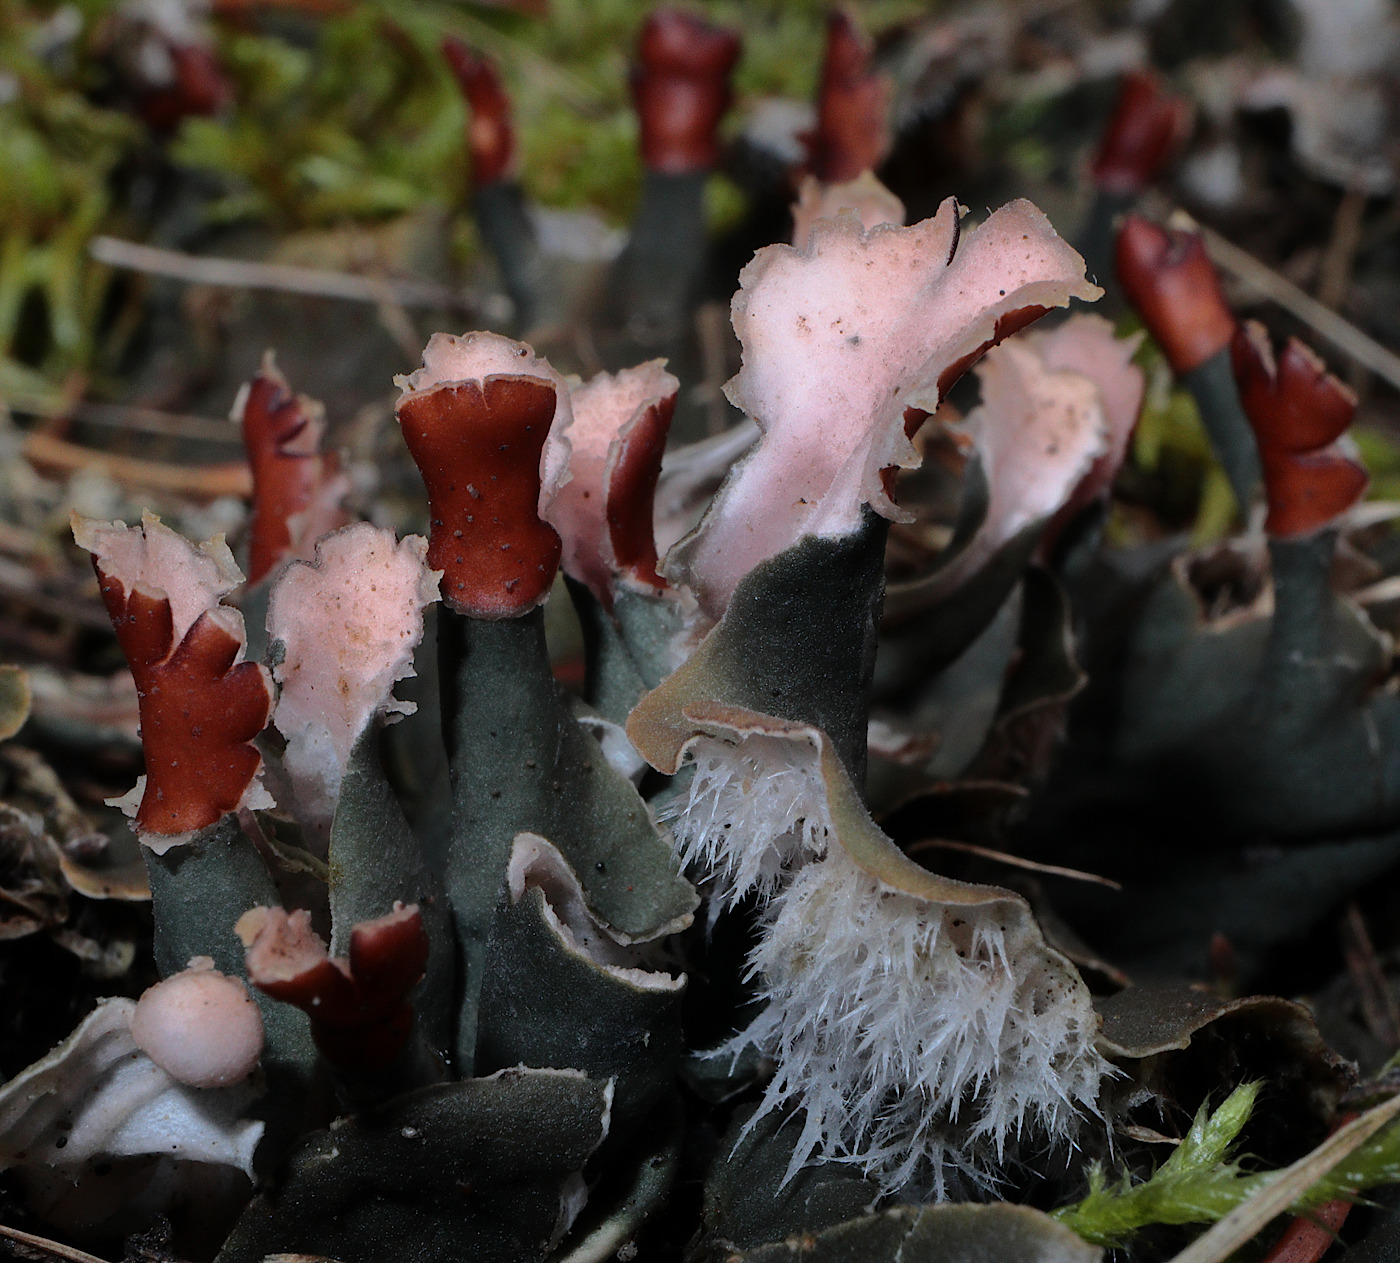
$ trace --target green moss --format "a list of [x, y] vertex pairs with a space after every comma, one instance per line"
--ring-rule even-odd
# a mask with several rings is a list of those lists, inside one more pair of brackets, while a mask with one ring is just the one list
[[736, 227], [743, 219], [748, 209], [748, 199], [741, 188], [721, 173], [716, 173], [707, 180], [704, 191], [706, 223], [710, 232], [719, 235]]
[[1400, 499], [1400, 438], [1378, 428], [1358, 425], [1349, 432], [1356, 444], [1371, 478], [1367, 497], [1383, 501]]
[[1098, 1163], [1090, 1169], [1088, 1195], [1080, 1202], [1053, 1212], [1055, 1217], [1086, 1240], [1102, 1246], [1119, 1246], [1142, 1228], [1155, 1224], [1213, 1223], [1259, 1187], [1265, 1176], [1245, 1174], [1231, 1153], [1254, 1108], [1262, 1085], [1252, 1082], [1236, 1088], [1214, 1113], [1202, 1105], [1185, 1137], [1150, 1178], [1135, 1185], [1126, 1173], [1112, 1184]]
[[[236, 88], [233, 109], [222, 117], [188, 119], [169, 146], [173, 161], [219, 179], [221, 188], [204, 209], [211, 223], [256, 219], [286, 231], [392, 217], [429, 204], [464, 205], [471, 182], [464, 137], [469, 113], [439, 51], [444, 34], [458, 35], [496, 58], [512, 96], [527, 194], [548, 206], [596, 208], [616, 225], [628, 220], [642, 181], [627, 80], [639, 27], [652, 7], [649, 0], [551, 0], [548, 19], [436, 0], [363, 0], [341, 16], [257, 32], [216, 25], [219, 55]], [[83, 30], [60, 54], [43, 61], [34, 52], [37, 33], [56, 7], [0, 0], [0, 72], [18, 91], [0, 110], [0, 225], [0, 359], [14, 357], [21, 319], [43, 325], [25, 336], [26, 364], [52, 380], [98, 359], [96, 324], [109, 275], [85, 256], [93, 232], [131, 233], [112, 198], [113, 174], [152, 142], [135, 118], [91, 103], [107, 72], [95, 57], [97, 25], [114, 11], [118, 0], [81, 0]], [[742, 27], [745, 48], [735, 76], [737, 107], [725, 126], [734, 130], [747, 103], [766, 94], [810, 98], [819, 75], [828, 0], [708, 0], [693, 6], [712, 20]], [[867, 28], [875, 32], [930, 11], [924, 0], [868, 0], [855, 6]], [[707, 191], [707, 216], [714, 227], [730, 226], [745, 209], [738, 191], [719, 179]]]
[[208, 212], [217, 220], [256, 216], [290, 228], [398, 215], [430, 202], [453, 201], [465, 187], [464, 131], [468, 112], [437, 51], [441, 33], [435, 23], [401, 15], [391, 28], [378, 5], [366, 4], [319, 25], [314, 49], [302, 49], [274, 36], [237, 33], [223, 38], [220, 53], [237, 86], [237, 107], [231, 119], [187, 119], [171, 149], [173, 159], [187, 166], [225, 177], [226, 192]]
[[[1254, 1109], [1262, 1084], [1248, 1083], [1236, 1088], [1215, 1112], [1203, 1104], [1186, 1135], [1151, 1177], [1135, 1184], [1126, 1172], [1114, 1183], [1097, 1163], [1090, 1169], [1088, 1194], [1079, 1202], [1052, 1212], [1054, 1217], [1089, 1242], [1106, 1247], [1122, 1247], [1136, 1232], [1153, 1225], [1207, 1224], [1215, 1222], [1277, 1178], [1279, 1171], [1246, 1172], [1236, 1155], [1239, 1138]], [[1329, 1200], [1353, 1198], [1365, 1190], [1400, 1181], [1400, 1128], [1392, 1123], [1373, 1135], [1312, 1186], [1290, 1211], [1304, 1214]]]
[[115, 169], [140, 141], [141, 129], [125, 115], [92, 104], [83, 93], [92, 78], [82, 47], [76, 44], [46, 59], [38, 56], [45, 15], [26, 7], [0, 3], [0, 75], [6, 86], [0, 107], [0, 285], [0, 364], [10, 365], [10, 379], [36, 367], [52, 379], [89, 366], [94, 352], [92, 331], [105, 287], [105, 271], [88, 262], [86, 251], [88, 239], [108, 219], [111, 203], [109, 183]]

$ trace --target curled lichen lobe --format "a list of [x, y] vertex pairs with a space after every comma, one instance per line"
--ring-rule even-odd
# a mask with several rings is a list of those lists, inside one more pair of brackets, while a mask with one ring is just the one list
[[1365, 469], [1335, 444], [1351, 422], [1358, 401], [1354, 393], [1330, 373], [1313, 351], [1291, 337], [1276, 358], [1265, 329], [1252, 321], [1237, 332], [1231, 347], [1233, 364], [1243, 406], [1258, 442], [1268, 502], [1267, 530], [1275, 536], [1296, 537], [1323, 528], [1363, 496], [1368, 481]]
[[272, 680], [263, 665], [241, 661], [246, 643], [241, 615], [218, 601], [242, 579], [220, 538], [198, 550], [149, 515], [139, 527], [74, 519], [74, 531], [80, 545], [92, 552], [99, 588], [137, 688], [146, 777], [134, 820], [143, 835], [183, 835], [211, 824], [240, 807], [266, 804], [256, 797], [261, 758], [252, 741], [268, 722], [273, 699]]
[[293, 518], [310, 507], [327, 472], [327, 462], [318, 448], [323, 427], [320, 405], [303, 396], [295, 395], [269, 354], [258, 373], [248, 382], [235, 406], [234, 417], [240, 424], [253, 478], [254, 494], [249, 526], [249, 581], [254, 584], [275, 568], [293, 548]]
[[325, 942], [312, 930], [308, 912], [263, 907], [251, 909], [235, 927], [245, 946], [248, 977], [263, 993], [303, 1009], [310, 1017], [313, 1040], [329, 1061], [342, 1068], [364, 1072], [381, 1071], [393, 1063], [408, 1041], [415, 1020], [410, 995], [425, 972], [429, 949], [428, 937], [417, 905], [397, 905], [387, 915], [357, 924], [352, 929], [348, 957], [330, 957]]
[[264, 1045], [264, 1029], [260, 1013], [242, 981], [216, 971], [208, 956], [191, 960], [189, 967], [146, 989], [137, 1004], [131, 1019], [131, 1038], [154, 1062], [181, 1083], [200, 1088], [219, 1088], [244, 1081], [256, 1067]]
[[680, 383], [657, 360], [612, 374], [602, 372], [587, 382], [571, 385], [570, 396], [573, 420], [570, 430], [569, 478], [552, 498], [545, 512], [564, 540], [563, 565], [567, 574], [587, 584], [609, 609], [619, 581], [656, 589], [665, 586], [657, 571], [658, 560], [654, 527], [654, 498]]

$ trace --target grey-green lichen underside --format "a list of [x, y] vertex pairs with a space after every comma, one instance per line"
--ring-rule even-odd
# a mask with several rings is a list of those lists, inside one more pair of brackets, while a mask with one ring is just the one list
[[332, 919], [331, 955], [347, 956], [353, 925], [389, 914], [396, 902], [417, 906], [429, 941], [429, 957], [424, 979], [414, 991], [414, 1006], [427, 1038], [436, 1049], [448, 1047], [455, 957], [451, 916], [440, 881], [432, 872], [381, 767], [378, 724], [370, 724], [356, 742], [346, 766], [330, 834], [329, 891]]
[[728, 1255], [729, 1263], [870, 1263], [1100, 1263], [1104, 1253], [1046, 1215], [1029, 1207], [1000, 1203], [985, 1205], [947, 1203], [921, 1206], [906, 1206], [856, 1219], [802, 1239], [792, 1239]]
[[514, 904], [498, 911], [489, 941], [480, 1006], [476, 1057], [479, 1073], [517, 1065], [581, 1069], [595, 1079], [615, 1078], [614, 1130], [633, 1126], [657, 1101], [674, 1079], [681, 1051], [680, 1006], [682, 991], [679, 987], [645, 987], [609, 971], [566, 943], [546, 916], [545, 891], [533, 886]]
[[300, 1253], [332, 1257], [342, 1263], [380, 1263], [392, 1259], [411, 1259], [416, 1263], [536, 1263], [547, 1255], [559, 1217], [562, 1193], [606, 1135], [611, 1093], [607, 1084], [576, 1073], [520, 1069], [489, 1077], [424, 1088], [308, 1136], [291, 1156], [279, 1190], [258, 1196], [245, 1212], [218, 1256], [217, 1263], [261, 1263], [268, 1255]]
[[835, 538], [810, 536], [755, 567], [737, 586], [723, 617], [688, 661], [644, 699], [634, 712], [627, 728], [640, 752], [664, 772], [675, 771], [688, 734], [681, 715], [694, 703], [718, 703], [821, 728], [858, 778], [863, 774], [868, 713], [867, 702], [883, 586], [883, 556], [888, 523], [866, 508], [860, 530]]
[[445, 880], [456, 924], [462, 997], [457, 1026], [456, 1050], [460, 1065], [470, 1065], [476, 1042], [476, 1006], [482, 984], [486, 946], [494, 917], [504, 901], [506, 868], [517, 833], [538, 833], [558, 848], [578, 875], [589, 910], [625, 939], [645, 940], [687, 925], [699, 900], [681, 874], [670, 846], [632, 783], [608, 762], [596, 740], [575, 720], [572, 706], [551, 673], [540, 610], [517, 619], [493, 621], [467, 619], [444, 611], [440, 617], [444, 722], [453, 782], [453, 833]]
[[1172, 778], [1165, 790], [1197, 795], [1217, 830], [1294, 839], [1394, 827], [1400, 819], [1400, 696], [1377, 687], [1387, 669], [1390, 645], [1355, 605], [1332, 592], [1330, 580], [1335, 539], [1331, 531], [1320, 531], [1308, 537], [1270, 541], [1274, 602], [1272, 616], [1258, 610], [1242, 610], [1219, 620], [1207, 620], [1180, 563], [1147, 602], [1126, 665], [1116, 754], [1122, 763], [1150, 777], [1165, 768]]

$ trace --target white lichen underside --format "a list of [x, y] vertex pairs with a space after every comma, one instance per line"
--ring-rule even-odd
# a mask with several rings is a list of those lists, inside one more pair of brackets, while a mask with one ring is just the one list
[[1106, 449], [1094, 462], [1079, 492], [1087, 498], [1107, 492], [1122, 464], [1143, 404], [1146, 376], [1133, 360], [1144, 335], [1140, 332], [1124, 338], [1116, 337], [1112, 323], [1097, 314], [1078, 313], [1049, 331], [1033, 330], [1020, 336], [1052, 373], [1075, 372], [1092, 380], [1097, 387], [1106, 426]]
[[258, 1091], [251, 1085], [202, 1090], [178, 1082], [137, 1047], [130, 1032], [136, 1002], [124, 998], [103, 999], [66, 1040], [0, 1088], [0, 1171], [16, 1166], [76, 1167], [101, 1159], [155, 1155], [233, 1167], [252, 1177], [252, 1158], [265, 1124], [246, 1117]]
[[1068, 501], [1095, 461], [1108, 450], [1108, 426], [1097, 382], [1080, 372], [1051, 370], [1029, 340], [1011, 340], [989, 351], [976, 370], [981, 382], [982, 404], [967, 417], [966, 425], [981, 458], [990, 493], [985, 518], [972, 540], [940, 577], [939, 589], [949, 592], [988, 562], [998, 549], [1031, 524], [1049, 519]]
[[1072, 1139], [1083, 1111], [1093, 1111], [1105, 1064], [1094, 1049], [1095, 1015], [1081, 980], [1024, 927], [995, 918], [994, 909], [938, 905], [894, 890], [860, 870], [837, 846], [825, 858], [802, 869], [774, 908], [771, 926], [749, 963], [762, 980], [767, 1007], [728, 1047], [735, 1052], [752, 1043], [778, 1062], [758, 1116], [793, 1102], [806, 1110], [789, 1174], [812, 1158], [852, 1162], [891, 1191], [918, 1181], [942, 1198], [947, 1176], [955, 1170], [974, 1183], [990, 1185], [1011, 1141], [1040, 1139], [1042, 1143]]

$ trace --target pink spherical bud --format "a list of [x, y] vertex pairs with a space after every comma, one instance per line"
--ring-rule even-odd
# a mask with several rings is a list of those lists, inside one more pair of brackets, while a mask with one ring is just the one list
[[256, 1068], [265, 1037], [260, 1012], [242, 980], [215, 971], [208, 957], [195, 958], [188, 968], [150, 987], [140, 998], [132, 1018], [131, 1035], [136, 1044], [155, 1063], [180, 1082], [198, 1088], [222, 1087], [241, 1082]]

